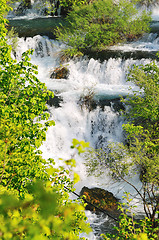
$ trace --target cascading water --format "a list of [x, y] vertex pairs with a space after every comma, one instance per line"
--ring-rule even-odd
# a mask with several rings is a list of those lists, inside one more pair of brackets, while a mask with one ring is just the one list
[[[136, 86], [131, 83], [126, 82], [126, 75], [133, 64], [145, 64], [150, 62], [150, 59], [143, 58], [138, 60], [131, 58], [126, 59], [122, 58], [110, 58], [101, 62], [93, 58], [89, 59], [86, 56], [78, 60], [72, 60], [65, 64], [69, 71], [68, 79], [54, 79], [50, 78], [52, 71], [60, 65], [59, 52], [66, 47], [59, 42], [44, 36], [37, 35], [32, 38], [19, 38], [18, 45], [13, 57], [19, 59], [22, 53], [30, 48], [35, 50], [31, 60], [34, 64], [38, 65], [38, 78], [46, 84], [47, 88], [54, 92], [59, 101], [58, 105], [49, 105], [50, 118], [55, 120], [56, 125], [48, 129], [46, 141], [41, 147], [45, 159], [50, 158], [54, 158], [57, 166], [61, 164], [60, 158], [68, 159], [74, 155], [74, 151], [70, 148], [73, 138], [88, 141], [93, 148], [106, 147], [109, 141], [118, 142], [123, 141], [123, 135], [122, 128], [123, 120], [119, 112], [120, 107], [118, 99], [120, 95], [125, 96], [130, 92], [129, 87], [136, 90]], [[101, 187], [112, 192], [117, 197], [121, 199], [125, 191], [133, 193], [133, 189], [129, 187], [126, 183], [114, 182], [108, 175], [106, 171], [103, 175], [98, 177], [90, 176], [88, 178], [84, 161], [81, 156], [76, 155], [77, 166], [75, 170], [80, 176], [80, 181], [75, 185], [78, 195], [83, 186], [92, 187]], [[157, 33], [150, 33], [141, 40], [127, 45], [113, 47], [112, 50], [133, 51], [139, 50], [149, 52], [153, 54], [159, 49], [159, 39]], [[112, 227], [113, 223], [107, 216], [93, 214], [86, 210], [89, 221], [92, 225], [94, 233], [91, 233], [88, 237], [89, 240], [99, 239], [98, 235], [102, 232], [109, 228], [109, 232]], [[141, 184], [137, 175], [131, 180], [139, 189]], [[94, 101], [95, 105], [91, 106], [87, 100]], [[136, 198], [134, 202], [138, 201]], [[69, 196], [73, 198], [75, 196]]]
[[53, 16], [58, 16], [58, 18], [61, 14], [61, 10], [60, 1], [58, 0], [50, 0], [46, 1], [36, 0], [26, 0], [22, 1], [14, 2], [12, 8], [13, 6], [13, 10], [8, 14], [8, 18], [12, 19], [13, 18], [15, 19], [20, 17], [21, 18], [32, 18], [43, 17], [48, 16], [46, 17]]
[[[74, 153], [70, 147], [73, 138], [88, 141], [92, 147], [97, 148], [106, 147], [109, 141], [118, 142], [123, 140], [122, 128], [123, 120], [116, 108], [114, 100], [119, 98], [119, 95], [125, 96], [129, 91], [129, 87], [136, 88], [133, 84], [126, 82], [126, 75], [128, 68], [135, 64], [145, 64], [149, 62], [149, 59], [134, 60], [130, 59], [124, 60], [120, 58], [111, 58], [102, 62], [98, 60], [83, 58], [77, 62], [72, 60], [66, 65], [70, 72], [68, 79], [51, 79], [50, 77], [52, 70], [59, 66], [59, 61], [58, 54], [65, 46], [54, 40], [51, 40], [46, 37], [36, 36], [32, 38], [19, 38], [19, 44], [16, 50], [16, 58], [18, 59], [24, 51], [31, 48], [35, 49], [34, 53], [32, 57], [32, 62], [38, 66], [39, 73], [38, 78], [46, 84], [47, 88], [53, 91], [57, 97], [62, 99], [58, 107], [54, 106], [49, 106], [49, 111], [51, 115], [51, 119], [55, 120], [56, 125], [48, 129], [46, 141], [41, 148], [43, 152], [43, 157], [46, 159], [50, 157], [55, 159], [57, 165], [61, 164], [60, 158], [69, 159]], [[78, 195], [83, 186], [92, 187], [98, 186], [106, 189], [114, 193], [117, 197], [121, 199], [125, 191], [133, 192], [127, 184], [113, 182], [107, 174], [97, 178], [92, 176], [88, 177], [82, 157], [76, 156], [77, 164], [75, 171], [80, 175], [81, 181], [75, 185]], [[101, 221], [101, 217], [99, 218], [94, 214], [87, 212], [89, 216], [89, 220], [94, 222], [94, 231], [99, 231], [99, 226], [102, 226]], [[95, 108], [90, 110], [85, 105], [85, 98], [90, 95], [90, 91], [95, 102], [97, 103]], [[104, 217], [103, 224], [104, 228], [110, 227], [111, 221]], [[138, 175], [132, 180], [140, 187]], [[96, 239], [94, 235], [90, 235], [89, 239]], [[99, 104], [102, 100], [102, 106]]]

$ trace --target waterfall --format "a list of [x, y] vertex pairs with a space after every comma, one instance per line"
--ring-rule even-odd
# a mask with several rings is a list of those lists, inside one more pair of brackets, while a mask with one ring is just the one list
[[[50, 157], [55, 159], [57, 165], [61, 164], [60, 158], [69, 159], [74, 153], [70, 147], [72, 143], [73, 138], [89, 142], [92, 147], [97, 148], [106, 147], [109, 141], [118, 142], [123, 140], [122, 126], [123, 120], [119, 112], [115, 107], [115, 100], [119, 98], [120, 95], [124, 96], [128, 94], [130, 85], [133, 90], [137, 88], [131, 83], [126, 82], [126, 75], [133, 64], [144, 64], [149, 63], [150, 59], [143, 59], [139, 60], [129, 59], [125, 60], [121, 58], [111, 58], [102, 62], [93, 58], [89, 59], [85, 57], [75, 61], [71, 60], [66, 65], [70, 73], [68, 79], [51, 79], [50, 77], [52, 70], [59, 66], [59, 52], [66, 46], [54, 40], [51, 40], [46, 37], [36, 36], [32, 38], [19, 38], [19, 44], [16, 50], [16, 58], [20, 58], [22, 52], [30, 48], [35, 49], [32, 59], [33, 63], [38, 65], [38, 69], [39, 73], [38, 78], [46, 84], [47, 88], [54, 92], [56, 96], [62, 99], [58, 107], [54, 106], [48, 106], [51, 115], [51, 119], [55, 120], [56, 125], [48, 129], [46, 141], [41, 148], [43, 152], [43, 157], [46, 159]], [[76, 156], [77, 162], [76, 172], [80, 175], [81, 181], [75, 185], [78, 193], [84, 185], [90, 187], [99, 186], [111, 191], [120, 199], [125, 191], [133, 191], [128, 186], [113, 182], [107, 174], [104, 175], [98, 178], [87, 176], [84, 160], [80, 156]], [[80, 100], [85, 98], [91, 91], [93, 92], [92, 97], [97, 104], [94, 109], [88, 109]], [[138, 177], [135, 177], [136, 184], [140, 185], [138, 181]], [[102, 101], [102, 107], [100, 104]]]
[[[146, 64], [150, 62], [150, 58], [143, 58], [137, 59], [132, 57], [128, 58], [116, 57], [112, 57], [103, 61], [85, 56], [77, 60], [71, 60], [63, 65], [69, 69], [69, 75], [67, 79], [54, 79], [50, 78], [52, 71], [60, 65], [60, 51], [65, 48], [65, 45], [55, 40], [50, 39], [45, 36], [35, 35], [37, 36], [18, 39], [18, 45], [13, 54], [16, 59], [20, 59], [23, 52], [31, 48], [35, 50], [31, 58], [32, 63], [38, 65], [38, 78], [45, 83], [48, 89], [53, 91], [58, 100], [58, 105], [48, 105], [48, 110], [50, 113], [50, 119], [54, 120], [56, 125], [48, 128], [46, 140], [41, 147], [44, 159], [54, 158], [57, 166], [61, 165], [61, 158], [65, 160], [74, 156], [74, 150], [70, 148], [73, 139], [84, 140], [89, 143], [94, 148], [105, 148], [110, 141], [116, 142], [120, 142], [124, 140], [123, 136], [122, 127], [124, 121], [120, 113], [121, 106], [119, 102], [119, 96], [125, 96], [132, 91], [128, 89], [136, 90], [138, 88], [134, 84], [126, 81], [129, 70], [133, 65]], [[75, 170], [80, 176], [80, 180], [75, 186], [78, 194], [83, 186], [92, 187], [101, 187], [112, 192], [117, 198], [121, 199], [125, 191], [133, 193], [133, 189], [129, 187], [126, 183], [114, 182], [107, 173], [107, 168], [104, 174], [98, 177], [91, 176], [87, 177], [87, 170], [82, 157], [75, 154], [76, 164]], [[131, 52], [135, 51], [148, 52], [150, 57], [158, 51], [159, 47], [159, 38], [157, 33], [149, 33], [138, 41], [131, 43], [122, 45], [114, 46], [109, 50], [114, 51]], [[111, 222], [108, 218], [101, 216], [100, 217], [87, 211], [86, 213], [95, 233], [98, 235], [102, 227], [107, 228]], [[136, 175], [131, 181], [139, 188], [140, 186], [139, 177]], [[32, 7], [29, 11], [33, 14], [34, 6], [40, 2], [31, 0]], [[99, 239], [93, 233], [88, 236], [89, 240]], [[92, 106], [85, 100], [89, 98], [95, 104]], [[135, 204], [138, 199], [134, 199]]]
[[[122, 95], [125, 96], [130, 92], [129, 87], [133, 90], [138, 89], [135, 85], [126, 81], [126, 76], [129, 70], [133, 65], [146, 64], [150, 62], [150, 59], [140, 59], [140, 60], [116, 58], [111, 58], [102, 62], [99, 60], [91, 59], [84, 57], [76, 61], [72, 60], [65, 64], [69, 71], [68, 79], [51, 79], [50, 76], [52, 71], [60, 65], [59, 52], [66, 47], [59, 42], [48, 38], [48, 37], [36, 36], [32, 38], [20, 38], [16, 52], [16, 58], [19, 59], [22, 53], [30, 48], [35, 49], [31, 61], [38, 66], [38, 78], [46, 84], [47, 88], [54, 92], [55, 96], [61, 99], [59, 106], [48, 106], [51, 117], [56, 123], [55, 127], [50, 127], [47, 133], [47, 138], [42, 147], [44, 156], [45, 158], [51, 157], [55, 158], [58, 163], [58, 158], [62, 158], [66, 159], [70, 157], [72, 153], [71, 144], [73, 138], [90, 142], [90, 145], [95, 148], [106, 146], [109, 141], [113, 141], [119, 142], [123, 140], [122, 128], [123, 120], [118, 109], [120, 109], [118, 98]], [[96, 105], [91, 109], [85, 104], [84, 99], [90, 94]], [[78, 169], [82, 169], [81, 174], [85, 167], [81, 158], [77, 164], [84, 165]], [[91, 184], [95, 186], [97, 184], [92, 181]], [[87, 176], [80, 176], [85, 178], [87, 183]]]

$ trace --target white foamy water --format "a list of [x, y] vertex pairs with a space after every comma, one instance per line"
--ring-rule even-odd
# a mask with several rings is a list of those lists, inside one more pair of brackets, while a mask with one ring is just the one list
[[152, 10], [152, 20], [157, 21], [159, 21], [159, 4], [156, 4], [156, 6], [152, 7], [151, 12]]
[[[19, 2], [16, 2], [12, 3], [12, 8], [13, 10], [9, 12], [8, 17], [8, 19], [32, 19], [44, 17], [50, 17], [51, 15], [55, 15], [55, 8], [56, 10], [56, 16], [60, 16], [61, 12], [61, 7], [58, 0], [53, 1], [52, 5], [49, 1], [33, 0], [31, 0], [31, 8], [24, 7], [24, 3], [23, 1]], [[52, 14], [50, 13], [53, 12]]]
[[[50, 2], [49, 1], [35, 0], [31, 0], [31, 9], [22, 9], [24, 10], [18, 17], [18, 8], [22, 2], [17, 1], [12, 4], [13, 11], [10, 12], [8, 16], [9, 19], [30, 19], [42, 17], [50, 17], [49, 12], [57, 7], [57, 15], [60, 16], [61, 12], [61, 6], [59, 5], [59, 1], [57, 0], [54, 1], [54, 4], [50, 4]], [[152, 19], [154, 21], [159, 21], [159, 4], [151, 4], [151, 6], [147, 8], [146, 6], [140, 7], [141, 10], [145, 10], [149, 12], [151, 11]]]
[[[51, 79], [50, 76], [52, 71], [60, 65], [59, 57], [59, 53], [65, 46], [57, 41], [51, 40], [46, 37], [36, 36], [32, 38], [19, 39], [19, 45], [16, 51], [16, 57], [18, 60], [23, 52], [30, 48], [35, 49], [33, 56], [31, 61], [38, 66], [39, 73], [38, 78], [46, 84], [47, 88], [53, 91], [56, 95], [61, 97], [64, 100], [60, 103], [60, 107], [48, 106], [50, 114], [50, 119], [55, 120], [56, 125], [48, 129], [46, 140], [41, 147], [44, 159], [54, 158], [57, 166], [61, 164], [61, 160], [59, 158], [67, 159], [75, 157], [77, 164], [75, 170], [80, 176], [80, 181], [75, 185], [78, 195], [83, 186], [92, 187], [100, 187], [110, 191], [117, 197], [121, 199], [125, 191], [134, 193], [133, 189], [125, 183], [115, 182], [109, 177], [106, 169], [105, 174], [98, 177], [91, 176], [87, 176], [86, 168], [82, 157], [77, 154], [74, 157], [75, 150], [70, 148], [73, 138], [90, 142], [91, 147], [98, 148], [106, 146], [109, 141], [118, 142], [123, 140], [122, 126], [123, 120], [119, 113], [115, 111], [112, 104], [104, 106], [103, 109], [99, 106], [91, 110], [91, 111], [84, 106], [79, 106], [79, 99], [86, 97], [90, 92], [94, 94], [92, 96], [95, 100], [112, 99], [119, 97], [119, 95], [126, 96], [131, 85], [132, 89], [137, 89], [133, 84], [126, 82], [126, 75], [133, 64], [144, 64], [149, 63], [149, 59], [134, 60], [130, 59], [126, 60], [111, 58], [102, 62], [98, 60], [83, 58], [77, 61], [72, 60], [65, 65], [69, 70], [70, 73], [68, 79]], [[100, 226], [104, 223], [108, 221], [108, 219], [102, 217], [97, 219], [97, 215], [93, 214], [88, 211], [87, 213], [89, 222], [94, 226], [94, 231], [99, 232]], [[137, 175], [130, 181], [133, 183], [140, 189], [140, 183], [139, 178]], [[99, 239], [92, 232], [88, 237], [90, 240]], [[139, 201], [135, 198], [133, 202], [137, 203]]]
[[[155, 52], [159, 50], [159, 37], [157, 33], [146, 33], [141, 39], [128, 43], [115, 45], [115, 46], [110, 47], [111, 50], [120, 50], [124, 52], [128, 52], [129, 51], [134, 52], [139, 51], [143, 51], [152, 53], [152, 55], [157, 53]], [[153, 30], [154, 27], [159, 30], [159, 4], [156, 4], [156, 6], [149, 7], [147, 10], [148, 12], [151, 11], [152, 23], [151, 25]], [[145, 9], [145, 7], [142, 8]]]
[[29, 49], [35, 49], [32, 58], [32, 62], [38, 65], [39, 75], [40, 80], [45, 83], [48, 88], [53, 91], [60, 93], [64, 98], [77, 99], [82, 95], [88, 94], [90, 89], [93, 91], [95, 98], [105, 97], [112, 98], [119, 97], [119, 95], [128, 95], [130, 85], [134, 89], [136, 88], [133, 84], [126, 82], [126, 76], [130, 68], [135, 64], [145, 64], [151, 61], [148, 59], [135, 60], [131, 59], [124, 60], [120, 58], [111, 58], [102, 62], [102, 63], [98, 60], [83, 58], [79, 61], [71, 61], [65, 65], [70, 72], [69, 76], [67, 80], [63, 79], [50, 79], [50, 75], [55, 68], [59, 66], [60, 63], [59, 58], [60, 51], [66, 47], [57, 41], [46, 38], [48, 37], [36, 36], [32, 38], [28, 37], [25, 41], [23, 37], [19, 39], [19, 45], [16, 50], [16, 57], [18, 60], [23, 52]]
[[140, 51], [151, 52], [153, 56], [154, 53], [159, 50], [159, 38], [157, 33], [147, 33], [139, 40], [132, 42], [124, 44], [121, 44], [110, 47], [110, 50], [122, 50], [124, 52], [130, 51], [133, 52]]

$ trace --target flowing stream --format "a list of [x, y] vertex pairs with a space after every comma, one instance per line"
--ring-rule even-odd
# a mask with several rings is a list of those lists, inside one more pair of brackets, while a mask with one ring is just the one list
[[[41, 147], [44, 159], [54, 158], [57, 166], [62, 163], [61, 158], [66, 160], [74, 156], [74, 150], [70, 148], [73, 139], [84, 140], [89, 143], [94, 148], [106, 147], [109, 141], [118, 142], [123, 141], [123, 136], [122, 127], [123, 121], [119, 110], [123, 107], [119, 102], [120, 95], [125, 96], [130, 92], [129, 87], [133, 90], [138, 88], [131, 83], [126, 82], [126, 75], [133, 64], [144, 64], [149, 63], [159, 49], [158, 22], [158, 17], [159, 9], [155, 8], [153, 12], [154, 21], [152, 25], [154, 30], [149, 34], [145, 35], [142, 40], [123, 45], [115, 46], [110, 49], [109, 56], [106, 52], [104, 57], [101, 59], [86, 56], [77, 60], [72, 60], [63, 65], [69, 69], [69, 74], [68, 79], [54, 79], [50, 78], [51, 74], [55, 68], [59, 66], [60, 62], [60, 51], [66, 47], [63, 44], [46, 36], [36, 35], [32, 37], [22, 37], [18, 39], [18, 45], [14, 54], [18, 60], [24, 51], [31, 48], [35, 50], [31, 60], [34, 64], [38, 65], [38, 78], [45, 83], [48, 89], [54, 92], [56, 101], [51, 102], [48, 106], [51, 119], [55, 120], [56, 125], [48, 129], [46, 141]], [[130, 186], [120, 182], [114, 182], [108, 175], [106, 169], [104, 174], [98, 177], [92, 176], [88, 176], [84, 162], [81, 156], [75, 155], [77, 163], [75, 170], [80, 176], [80, 181], [75, 185], [77, 194], [79, 194], [83, 186], [92, 187], [100, 187], [112, 192], [117, 198], [121, 199], [125, 191], [135, 194], [133, 190]], [[106, 216], [93, 213], [86, 211], [86, 215], [88, 216], [88, 220], [91, 224], [93, 231], [88, 237], [89, 240], [100, 239], [99, 235], [103, 232], [112, 229], [114, 222]], [[140, 189], [140, 183], [139, 176], [136, 175], [131, 181]], [[90, 105], [87, 100], [89, 96], [94, 105]], [[31, 26], [32, 19], [27, 16], [27, 20]], [[134, 201], [140, 208], [137, 197]], [[17, 17], [13, 15], [12, 22]], [[129, 57], [125, 54], [129, 52]], [[23, 26], [22, 18], [21, 25]], [[121, 53], [119, 55], [114, 53]], [[145, 52], [147, 57], [145, 58]], [[73, 194], [71, 197], [74, 198]]]

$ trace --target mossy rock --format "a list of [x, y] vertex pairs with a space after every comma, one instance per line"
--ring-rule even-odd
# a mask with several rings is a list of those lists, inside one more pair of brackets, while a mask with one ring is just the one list
[[100, 188], [97, 188], [97, 187], [89, 189], [88, 187], [83, 187], [80, 193], [81, 197], [83, 194], [87, 203], [91, 203], [92, 204], [87, 204], [86, 209], [89, 210], [93, 211], [98, 212], [101, 210], [104, 211], [108, 211], [113, 212], [117, 211], [118, 201], [118, 199], [110, 192]]
[[69, 70], [65, 67], [59, 67], [55, 69], [54, 70], [51, 74], [50, 78], [51, 78], [54, 79], [52, 78], [57, 79], [67, 79], [69, 75]]

